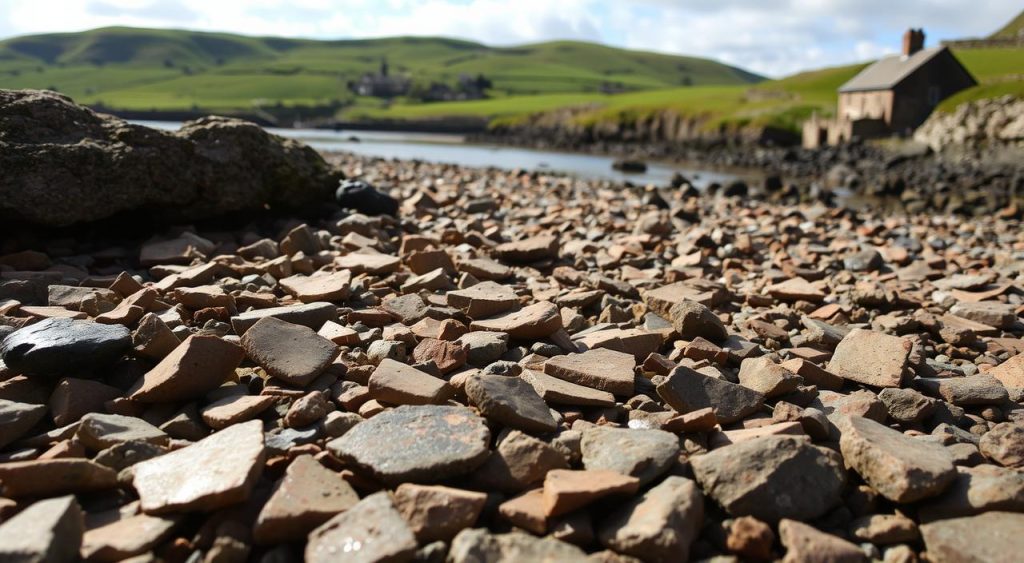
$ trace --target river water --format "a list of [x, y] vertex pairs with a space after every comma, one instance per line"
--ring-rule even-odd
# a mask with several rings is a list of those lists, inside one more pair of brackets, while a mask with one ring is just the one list
[[[625, 173], [612, 169], [613, 157], [528, 149], [504, 146], [468, 143], [460, 135], [369, 131], [342, 131], [311, 129], [267, 128], [271, 133], [299, 140], [321, 151], [344, 151], [366, 156], [456, 164], [462, 166], [560, 172], [586, 179], [599, 179], [665, 186], [676, 172], [683, 174], [699, 189], [713, 182], [723, 183], [733, 180], [737, 176], [725, 173], [649, 162], [645, 173]], [[174, 130], [180, 127], [181, 122], [159, 121], [134, 121], [139, 124], [161, 129]]]

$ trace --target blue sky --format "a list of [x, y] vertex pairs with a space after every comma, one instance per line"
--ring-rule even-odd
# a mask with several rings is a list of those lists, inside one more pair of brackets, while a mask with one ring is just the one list
[[313, 38], [355, 38], [400, 35], [435, 35], [465, 38], [493, 45], [510, 45], [555, 39], [576, 39], [601, 42], [628, 48], [709, 57], [773, 77], [808, 69], [873, 59], [898, 49], [902, 32], [909, 26], [925, 28], [930, 45], [941, 39], [988, 35], [1024, 8], [1016, 0], [621, 0], [617, 1], [579, 0], [0, 0], [0, 37], [42, 32], [75, 31], [110, 25], [166, 27]]

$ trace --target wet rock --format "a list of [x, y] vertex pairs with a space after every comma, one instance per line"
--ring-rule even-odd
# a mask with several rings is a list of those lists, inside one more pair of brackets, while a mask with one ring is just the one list
[[0, 345], [0, 357], [9, 368], [17, 373], [33, 376], [55, 377], [65, 375], [71, 370], [77, 373], [88, 373], [97, 368], [109, 366], [131, 347], [131, 333], [123, 326], [103, 325], [93, 322], [60, 318], [50, 318], [18, 330], [5, 338]]
[[332, 454], [387, 483], [417, 482], [426, 483], [441, 481], [469, 473], [481, 465], [489, 454], [490, 433], [482, 419], [463, 407], [437, 406], [402, 406], [379, 414], [353, 428], [327, 445]]
[[417, 541], [407, 522], [395, 507], [388, 492], [379, 492], [365, 498], [349, 509], [335, 516], [309, 534], [304, 554], [306, 561], [313, 563], [338, 561], [340, 557], [352, 562], [411, 561], [417, 548]]
[[838, 345], [828, 366], [829, 371], [848, 380], [876, 387], [900, 387], [911, 348], [910, 342], [887, 334], [858, 329], [853, 329]]
[[691, 545], [698, 535], [704, 516], [702, 493], [693, 481], [678, 476], [670, 476], [642, 496], [619, 507], [601, 522], [598, 533], [601, 544], [617, 552], [639, 558], [645, 561], [685, 561]]
[[718, 421], [724, 424], [736, 421], [755, 412], [763, 406], [764, 397], [759, 393], [740, 385], [705, 375], [684, 366], [677, 366], [663, 382], [657, 385], [657, 394], [672, 408], [682, 413], [686, 413], [705, 408], [712, 408]]
[[74, 496], [69, 495], [35, 502], [16, 515], [0, 524], [0, 560], [15, 562], [50, 562], [54, 563], [78, 561], [85, 527], [83, 514]]
[[521, 430], [526, 432], [543, 433], [556, 431], [557, 424], [547, 405], [530, 384], [518, 377], [497, 375], [481, 374], [469, 377], [465, 383], [465, 392], [470, 401], [485, 417], [510, 428]]
[[[229, 427], [191, 445], [136, 465], [133, 471], [133, 485], [139, 494], [142, 510], [148, 514], [160, 514], [191, 511], [210, 511], [242, 502], [247, 499], [263, 468], [265, 452], [261, 421], [250, 421]], [[202, 476], [196, 476], [197, 467], [203, 468]]]
[[601, 348], [580, 353], [554, 357], [544, 362], [544, 373], [569, 382], [622, 396], [631, 396], [634, 392], [635, 379], [634, 370], [636, 362], [632, 355]]
[[856, 471], [869, 485], [891, 501], [903, 503], [913, 502], [939, 494], [952, 483], [956, 475], [950, 454], [938, 443], [913, 438], [866, 418], [855, 416], [842, 419], [839, 425], [841, 432], [840, 446], [845, 463]]
[[812, 519], [825, 513], [839, 502], [846, 475], [838, 456], [830, 450], [812, 445], [807, 439], [789, 436], [766, 436], [715, 449], [709, 453], [691, 458], [694, 473], [705, 492], [715, 500], [730, 514], [736, 516], [750, 515], [767, 522], [776, 522], [783, 518]]
[[583, 429], [581, 446], [583, 466], [589, 470], [609, 470], [638, 478], [642, 487], [652, 482], [669, 469], [676, 460], [679, 450], [679, 441], [676, 435], [660, 430], [639, 430], [601, 427]]
[[289, 464], [284, 476], [276, 485], [272, 494], [260, 511], [253, 528], [253, 538], [260, 544], [273, 544], [303, 540], [310, 532], [336, 515], [353, 507], [359, 502], [359, 497], [347, 482], [337, 473], [326, 468], [310, 456], [302, 454]]
[[241, 343], [248, 357], [265, 369], [270, 375], [287, 383], [300, 387], [305, 387], [331, 364], [339, 352], [338, 347], [332, 342], [320, 336], [310, 328], [288, 322], [272, 317], [267, 317], [257, 322], [249, 328], [241, 339]]

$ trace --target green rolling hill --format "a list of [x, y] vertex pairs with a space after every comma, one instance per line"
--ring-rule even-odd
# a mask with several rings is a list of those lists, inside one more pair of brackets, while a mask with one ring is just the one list
[[393, 73], [407, 74], [413, 81], [453, 83], [462, 74], [486, 76], [492, 83], [491, 97], [598, 93], [605, 84], [630, 93], [691, 85], [746, 85], [763, 80], [758, 75], [707, 59], [626, 50], [584, 42], [560, 41], [501, 48], [456, 39], [413, 37], [327, 41], [246, 36], [230, 34], [114, 27], [81, 32], [23, 36], [0, 41], [0, 88], [50, 88], [69, 95], [79, 101], [119, 109], [170, 109], [247, 110], [275, 105], [348, 105], [353, 108], [380, 108], [380, 100], [354, 97], [346, 84], [377, 68], [386, 56]]

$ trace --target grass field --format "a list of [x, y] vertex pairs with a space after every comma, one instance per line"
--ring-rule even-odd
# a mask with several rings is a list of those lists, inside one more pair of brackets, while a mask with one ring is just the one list
[[473, 42], [441, 38], [400, 37], [366, 40], [324, 41], [243, 36], [230, 34], [126, 28], [105, 28], [79, 33], [36, 35], [0, 41], [0, 88], [47, 88], [61, 91], [84, 103], [100, 103], [118, 109], [176, 109], [245, 110], [270, 104], [301, 105], [349, 102], [358, 109], [379, 107], [378, 101], [355, 98], [346, 85], [368, 72], [376, 72], [385, 56], [393, 72], [408, 75], [413, 81], [454, 83], [460, 75], [485, 75], [493, 84], [494, 97], [534, 95], [597, 94], [605, 84], [627, 91], [665, 89], [687, 84], [708, 85], [752, 84], [762, 77], [711, 60], [620, 49], [591, 43], [560, 41], [497, 49]]

